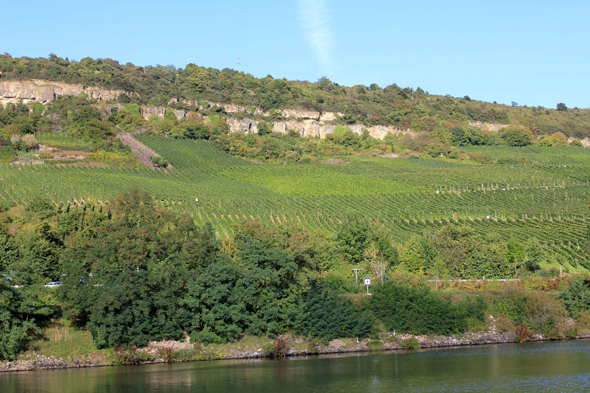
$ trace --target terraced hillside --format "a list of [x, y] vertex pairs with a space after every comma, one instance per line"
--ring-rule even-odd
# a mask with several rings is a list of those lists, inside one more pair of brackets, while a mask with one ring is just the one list
[[590, 155], [583, 148], [470, 148], [476, 152], [483, 152], [519, 164], [476, 164], [435, 160], [397, 159], [377, 157], [350, 157], [337, 164], [278, 165], [252, 163], [223, 153], [206, 141], [143, 136], [136, 136], [138, 140], [160, 154], [173, 165], [167, 169], [124, 169], [105, 167], [45, 165], [35, 166], [3, 165], [0, 169], [0, 198], [8, 202], [26, 203], [37, 194], [46, 194], [57, 204], [78, 203], [105, 203], [113, 196], [128, 188], [139, 187], [149, 192], [164, 205], [177, 211], [186, 211], [199, 222], [211, 221], [221, 234], [230, 234], [234, 223], [245, 220], [262, 220], [280, 225], [285, 222], [297, 222], [313, 230], [332, 231], [350, 212], [357, 212], [392, 227], [395, 238], [401, 245], [413, 234], [451, 222], [467, 223], [482, 234], [496, 233], [504, 239], [516, 238], [523, 241], [535, 235], [554, 251], [556, 258], [575, 267], [581, 256], [580, 246], [586, 235], [586, 217], [590, 195]]

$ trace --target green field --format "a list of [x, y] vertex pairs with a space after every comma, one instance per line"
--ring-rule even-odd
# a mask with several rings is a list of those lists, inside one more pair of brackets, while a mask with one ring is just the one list
[[467, 223], [483, 234], [494, 232], [507, 240], [511, 238], [522, 240], [535, 236], [548, 245], [559, 263], [575, 266], [581, 257], [579, 247], [586, 233], [586, 217], [590, 195], [590, 154], [582, 148], [513, 148], [505, 147], [467, 148], [472, 152], [484, 153], [495, 158], [508, 158], [520, 164], [479, 164], [436, 160], [386, 158], [370, 156], [345, 157], [345, 164], [256, 164], [223, 153], [206, 141], [137, 136], [139, 140], [169, 160], [172, 166], [165, 169], [127, 169], [107, 167], [82, 167], [53, 165], [19, 166], [4, 165], [0, 167], [0, 199], [12, 203], [26, 203], [36, 194], [46, 194], [57, 204], [105, 202], [125, 189], [140, 187], [151, 194], [164, 205], [178, 212], [185, 211], [199, 222], [211, 221], [221, 234], [230, 234], [234, 223], [245, 220], [260, 220], [280, 225], [286, 221], [300, 223], [312, 230], [332, 231], [349, 213], [356, 212], [392, 227], [396, 241], [402, 244], [413, 234], [451, 222]]

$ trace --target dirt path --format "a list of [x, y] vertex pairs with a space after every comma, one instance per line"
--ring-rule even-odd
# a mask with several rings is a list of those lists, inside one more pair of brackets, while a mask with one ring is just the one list
[[129, 147], [138, 160], [148, 167], [151, 168], [155, 168], [155, 166], [151, 160], [151, 157], [158, 156], [160, 155], [158, 154], [140, 142], [133, 138], [132, 133], [121, 133], [116, 136], [124, 145]]

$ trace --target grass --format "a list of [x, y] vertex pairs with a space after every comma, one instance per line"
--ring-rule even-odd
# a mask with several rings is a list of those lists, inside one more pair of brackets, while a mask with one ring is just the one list
[[91, 150], [91, 143], [80, 140], [69, 134], [64, 134], [60, 132], [55, 133], [41, 133], [36, 135], [36, 138], [39, 144], [41, 144], [56, 148], [65, 151], [82, 151], [86, 152]]
[[49, 327], [43, 329], [42, 334], [43, 338], [35, 342], [31, 346], [31, 351], [35, 351], [38, 355], [53, 356], [64, 359], [89, 360], [105, 359], [111, 354], [112, 350], [97, 350], [92, 340], [90, 333], [84, 330], [80, 330], [73, 327], [68, 320], [54, 320]]
[[384, 350], [384, 345], [383, 341], [379, 340], [369, 340], [366, 345], [371, 351], [375, 351]]

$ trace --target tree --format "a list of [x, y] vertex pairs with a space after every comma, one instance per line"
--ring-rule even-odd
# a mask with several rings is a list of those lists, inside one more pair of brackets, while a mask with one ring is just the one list
[[528, 239], [526, 244], [524, 248], [524, 257], [525, 267], [530, 271], [535, 271], [540, 268], [540, 264], [545, 261], [545, 253], [543, 247], [540, 242], [536, 237]]
[[507, 145], [512, 146], [520, 147], [521, 146], [529, 146], [532, 142], [532, 133], [527, 129], [516, 127], [508, 127], [503, 129], [500, 133], [501, 137], [505, 141]]
[[338, 227], [338, 231], [336, 235], [336, 239], [337, 249], [341, 254], [345, 260], [352, 264], [359, 264], [363, 259], [365, 254], [365, 250], [368, 244], [369, 238], [369, 225], [367, 220], [357, 215], [352, 215], [346, 219], [344, 223]]
[[364, 338], [374, 331], [374, 323], [373, 318], [368, 311], [364, 311], [358, 306], [348, 299], [339, 296], [322, 285], [313, 284], [310, 290], [302, 296], [301, 305], [301, 313], [299, 316], [294, 329], [297, 333], [303, 336], [310, 336], [313, 338], [318, 338], [326, 342], [340, 338], [351, 337]]
[[452, 133], [452, 137], [451, 141], [454, 146], [460, 146], [460, 147], [464, 146], [468, 143], [468, 139], [467, 139], [465, 130], [461, 127], [457, 126], [453, 128]]
[[525, 256], [524, 247], [514, 239], [511, 239], [507, 244], [506, 248], [507, 248], [506, 258], [509, 263], [514, 264], [514, 271], [516, 275], [518, 265], [522, 262]]
[[485, 312], [487, 305], [483, 299], [478, 297], [473, 301], [455, 305], [449, 300], [445, 300], [425, 286], [413, 286], [388, 281], [383, 285], [375, 286], [369, 302], [369, 308], [379, 320], [383, 322], [388, 331], [394, 331], [419, 335], [424, 334], [452, 334], [467, 330], [467, 317], [483, 321], [485, 317]]
[[567, 106], [563, 103], [558, 103], [556, 109], [559, 111], [566, 111], [568, 110]]
[[272, 126], [268, 124], [268, 123], [264, 121], [260, 121], [257, 125], [258, 135], [261, 136], [267, 135], [273, 132]]
[[27, 147], [28, 150], [33, 149], [38, 147], [38, 143], [34, 135], [30, 134], [26, 134], [23, 138], [23, 141]]
[[400, 254], [400, 264], [405, 267], [408, 271], [423, 274], [427, 272], [431, 267], [435, 266], [437, 255], [435, 248], [430, 239], [423, 236], [413, 236], [408, 242]]
[[55, 315], [55, 309], [44, 305], [32, 290], [22, 288], [18, 291], [11, 288], [0, 282], [0, 360], [12, 360], [18, 354], [27, 349], [29, 343], [34, 337], [34, 336], [48, 319]]
[[575, 275], [570, 278], [568, 285], [560, 293], [559, 297], [565, 304], [572, 317], [577, 318], [581, 311], [590, 310], [590, 289], [588, 280], [580, 275]]

